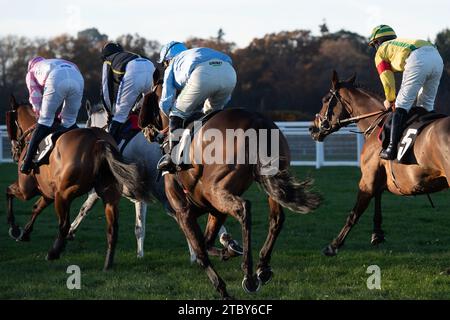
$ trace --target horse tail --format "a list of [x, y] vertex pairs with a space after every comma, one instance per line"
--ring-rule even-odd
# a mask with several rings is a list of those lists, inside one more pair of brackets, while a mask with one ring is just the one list
[[279, 171], [273, 176], [258, 174], [258, 181], [268, 195], [282, 206], [292, 211], [304, 214], [308, 213], [315, 209], [320, 205], [322, 198], [320, 194], [312, 190], [313, 182], [312, 178], [301, 181], [294, 177], [287, 169]]
[[[267, 160], [262, 160], [259, 155], [255, 169], [255, 176], [256, 180], [270, 197], [282, 206], [296, 212], [305, 214], [310, 212], [315, 209], [320, 205], [322, 198], [320, 194], [312, 189], [313, 184], [313, 180], [309, 178], [301, 181], [291, 174], [288, 168], [290, 160], [289, 151], [289, 147], [285, 138], [276, 124], [262, 116], [257, 122], [256, 127], [260, 129], [276, 129], [279, 133], [279, 144], [278, 165], [274, 168], [270, 163], [262, 164]], [[268, 138], [267, 142], [271, 151], [273, 141]]]
[[99, 163], [99, 167], [106, 162], [110, 172], [119, 183], [125, 187], [125, 194], [136, 200], [145, 201], [149, 200], [147, 191], [148, 179], [146, 171], [136, 164], [125, 161], [123, 157], [117, 149], [113, 147], [110, 143], [104, 140], [97, 141], [97, 147], [101, 149], [101, 154], [103, 155], [102, 159]]

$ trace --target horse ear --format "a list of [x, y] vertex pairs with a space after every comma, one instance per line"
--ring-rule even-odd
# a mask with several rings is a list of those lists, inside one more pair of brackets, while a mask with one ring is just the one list
[[10, 96], [10, 106], [11, 110], [16, 110], [16, 109], [18, 105], [15, 97], [12, 93]]
[[337, 88], [339, 81], [338, 75], [336, 71], [337, 70], [333, 70], [332, 77], [332, 88], [335, 89]]
[[353, 85], [355, 83], [356, 77], [356, 73], [352, 73], [354, 74], [347, 80], [345, 81]]
[[92, 114], [91, 113], [92, 107], [90, 100], [86, 100], [85, 107], [88, 115]]

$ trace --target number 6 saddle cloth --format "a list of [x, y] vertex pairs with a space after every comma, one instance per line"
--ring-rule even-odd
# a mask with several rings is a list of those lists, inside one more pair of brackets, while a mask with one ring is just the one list
[[[395, 161], [404, 164], [418, 164], [413, 151], [414, 143], [417, 137], [425, 127], [434, 121], [441, 118], [447, 117], [447, 115], [437, 113], [433, 111], [430, 112], [420, 107], [414, 107], [409, 111], [407, 119], [403, 127], [401, 139], [399, 140], [397, 157]], [[386, 119], [384, 125], [381, 129], [379, 135], [379, 139], [381, 142], [383, 148], [387, 147], [389, 143], [390, 132], [391, 128], [391, 120], [393, 113], [391, 113]]]

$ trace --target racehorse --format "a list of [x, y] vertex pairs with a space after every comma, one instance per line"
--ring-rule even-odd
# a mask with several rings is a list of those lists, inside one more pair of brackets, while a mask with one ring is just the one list
[[[96, 128], [90, 129], [76, 129], [63, 133], [58, 139], [46, 162], [34, 169], [29, 176], [18, 172], [18, 180], [7, 188], [8, 216], [8, 221], [11, 227], [10, 234], [15, 235], [21, 240], [28, 240], [36, 218], [42, 211], [53, 202], [59, 223], [59, 230], [56, 240], [47, 255], [47, 260], [54, 260], [59, 258], [66, 245], [66, 239], [70, 226], [69, 213], [71, 204], [74, 199], [94, 188], [103, 201], [104, 205], [107, 224], [107, 235], [108, 247], [104, 267], [105, 271], [112, 266], [118, 233], [118, 206], [123, 185], [138, 199], [145, 199], [145, 175], [141, 173], [136, 165], [125, 163], [117, 150], [114, 139], [103, 130]], [[25, 147], [36, 124], [36, 118], [30, 104], [18, 104], [13, 96], [10, 103], [11, 109], [6, 115], [8, 134], [12, 144], [13, 158], [20, 166], [26, 152]], [[41, 196], [33, 207], [32, 217], [22, 233], [15, 223], [13, 211], [13, 199], [17, 198], [23, 201], [28, 200], [37, 195]]]
[[[225, 109], [211, 117], [194, 137], [188, 151], [191, 162], [186, 168], [175, 173], [164, 175], [166, 195], [177, 217], [177, 221], [196, 254], [197, 262], [206, 272], [210, 280], [223, 299], [230, 299], [225, 283], [214, 269], [208, 256], [207, 246], [217, 235], [219, 228], [229, 215], [238, 220], [242, 226], [243, 258], [242, 268], [244, 272], [243, 289], [248, 292], [255, 292], [272, 278], [273, 273], [269, 265], [273, 248], [284, 221], [283, 207], [302, 213], [308, 213], [320, 204], [321, 197], [310, 190], [311, 180], [300, 182], [289, 173], [290, 153], [286, 139], [273, 122], [260, 115], [241, 109]], [[268, 195], [270, 224], [267, 238], [261, 251], [256, 275], [253, 274], [253, 264], [251, 246], [251, 203], [241, 197], [254, 181], [258, 182]], [[158, 81], [152, 92], [145, 96], [140, 115], [139, 124], [145, 131], [152, 142], [160, 134], [167, 132], [168, 118], [159, 108], [158, 103], [161, 96], [162, 82]], [[199, 146], [204, 150], [209, 144], [203, 133], [219, 132], [225, 138], [227, 129], [234, 131], [249, 132], [253, 130], [259, 141], [247, 142], [234, 138], [229, 145], [223, 140], [223, 150], [216, 150], [216, 162], [211, 163], [202, 157], [196, 163], [194, 147]], [[275, 173], [265, 174], [266, 165], [258, 155], [249, 152], [249, 144], [262, 145], [266, 141], [270, 150], [280, 150], [278, 155], [271, 154], [272, 159], [277, 158], [279, 165]], [[243, 163], [238, 162], [235, 154], [231, 164], [227, 160], [227, 154], [234, 154], [236, 150], [243, 153], [247, 159], [257, 156], [257, 162], [252, 164], [247, 160]], [[197, 217], [209, 212], [212, 221], [203, 235], [197, 221]], [[260, 132], [264, 131], [269, 132], [275, 131], [279, 134], [274, 142]]]
[[362, 214], [367, 208], [372, 198], [375, 198], [374, 227], [371, 243], [376, 244], [384, 240], [384, 233], [381, 227], [381, 197], [383, 192], [387, 190], [396, 195], [414, 195], [427, 194], [448, 189], [450, 184], [450, 116], [438, 119], [426, 126], [416, 139], [413, 150], [417, 163], [408, 165], [381, 159], [379, 155], [382, 146], [378, 139], [377, 130], [385, 120], [390, 110], [386, 110], [381, 101], [373, 94], [355, 85], [355, 76], [345, 81], [340, 81], [336, 72], [333, 72], [331, 91], [322, 99], [323, 105], [321, 111], [317, 114], [313, 124], [310, 128], [311, 135], [314, 140], [322, 141], [330, 134], [351, 123], [357, 123], [358, 129], [365, 134], [365, 142], [362, 150], [360, 163], [362, 176], [360, 180], [356, 203], [339, 235], [324, 250], [324, 254], [330, 256], [336, 255], [339, 248], [343, 246], [345, 239]]
[[[158, 179], [157, 164], [162, 155], [159, 144], [155, 142], [151, 143], [147, 141], [142, 132], [140, 131], [123, 146], [119, 145], [121, 149], [123, 148], [122, 154], [125, 159], [144, 167], [150, 178], [148, 193], [148, 198], [154, 198], [162, 204], [167, 214], [176, 220], [175, 215], [166, 197], [164, 189], [164, 179]], [[137, 257], [144, 257], [144, 244], [146, 223], [147, 203], [131, 198], [129, 194], [123, 193], [129, 200], [134, 203], [136, 216], [135, 225], [135, 234], [137, 242]], [[88, 115], [88, 119], [86, 123], [86, 127], [92, 127], [105, 128], [107, 127], [110, 116], [107, 110], [101, 103], [93, 106], [88, 100], [85, 105]], [[99, 196], [93, 190], [81, 207], [78, 215], [72, 223], [69, 232], [70, 237], [74, 235], [80, 224], [98, 200]], [[232, 256], [241, 251], [237, 244], [227, 232], [223, 225], [220, 229], [219, 234], [228, 251], [223, 253]], [[190, 252], [191, 262], [195, 262], [196, 258], [194, 253], [188, 242]], [[226, 243], [223, 239], [227, 239]]]

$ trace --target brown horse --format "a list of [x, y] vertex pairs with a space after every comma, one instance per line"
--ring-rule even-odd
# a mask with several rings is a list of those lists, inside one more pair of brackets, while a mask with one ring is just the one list
[[[195, 135], [189, 148], [191, 164], [187, 169], [165, 175], [165, 190], [171, 206], [176, 212], [178, 223], [196, 254], [198, 264], [205, 269], [210, 280], [223, 298], [229, 298], [224, 282], [213, 268], [208, 256], [209, 249], [228, 214], [238, 220], [242, 227], [244, 279], [241, 286], [248, 292], [253, 292], [259, 289], [260, 284], [265, 284], [270, 280], [273, 274], [269, 264], [273, 247], [282, 227], [284, 220], [283, 206], [297, 212], [306, 213], [317, 207], [320, 202], [320, 196], [310, 191], [311, 181], [298, 182], [288, 171], [290, 160], [290, 154], [286, 139], [281, 133], [275, 143], [279, 145], [279, 171], [273, 175], [262, 175], [263, 165], [259, 156], [256, 164], [252, 164], [248, 161], [239, 165], [235, 156], [233, 164], [225, 161], [227, 152], [240, 151], [245, 152], [245, 160], [254, 156], [249, 150], [248, 143], [232, 139], [230, 146], [223, 141], [224, 150], [219, 150], [219, 161], [208, 164], [203, 156], [197, 163], [193, 158], [195, 146], [201, 146], [204, 151], [209, 144], [204, 135], [211, 129], [221, 133], [222, 138], [226, 136], [226, 129], [233, 130], [242, 129], [244, 133], [253, 128], [257, 133], [260, 129], [279, 130], [273, 122], [258, 114], [251, 113], [242, 109], [227, 109], [212, 116], [203, 126], [201, 131]], [[260, 258], [257, 267], [257, 275], [253, 275], [253, 264], [251, 248], [251, 215], [250, 202], [240, 197], [254, 181], [260, 183], [268, 195], [269, 209], [269, 231], [264, 245], [260, 252]], [[140, 116], [140, 127], [152, 128], [148, 135], [151, 140], [155, 138], [155, 134], [168, 126], [168, 118], [158, 107], [162, 86], [160, 81], [151, 93], [146, 96]], [[203, 236], [197, 221], [198, 216], [210, 212], [207, 228]], [[258, 144], [261, 144], [264, 138], [258, 132]], [[269, 142], [272, 151], [276, 146]]]
[[389, 111], [385, 109], [382, 102], [374, 95], [354, 85], [355, 77], [340, 83], [337, 73], [333, 71], [332, 86], [330, 91], [323, 99], [323, 106], [310, 129], [311, 135], [314, 140], [322, 141], [328, 135], [351, 123], [357, 123], [359, 130], [365, 134], [365, 142], [361, 154], [361, 168], [362, 176], [359, 183], [359, 188], [356, 203], [339, 235], [324, 250], [325, 254], [331, 256], [336, 255], [338, 250], [344, 243], [346, 237], [368, 206], [372, 198], [375, 198], [374, 232], [372, 236], [372, 243], [376, 244], [385, 238], [381, 227], [381, 197], [383, 192], [387, 190], [396, 195], [414, 195], [427, 194], [448, 189], [450, 184], [450, 117], [441, 118], [426, 126], [416, 139], [413, 151], [418, 164], [403, 165], [395, 161], [383, 160], [378, 156], [382, 147], [378, 139], [376, 130], [384, 121]]
[[[59, 233], [47, 256], [48, 260], [58, 259], [66, 244], [66, 237], [70, 227], [69, 212], [72, 201], [94, 188], [103, 200], [107, 224], [107, 232], [108, 248], [104, 266], [105, 270], [112, 266], [118, 231], [118, 207], [123, 185], [139, 198], [143, 198], [144, 190], [137, 167], [123, 162], [112, 137], [103, 130], [96, 128], [89, 129], [77, 129], [69, 131], [61, 135], [49, 156], [48, 163], [44, 163], [27, 175], [18, 172], [18, 180], [7, 188], [8, 220], [11, 228], [9, 233], [20, 240], [29, 240], [29, 236], [36, 218], [42, 211], [53, 202], [59, 223]], [[12, 144], [13, 158], [20, 165], [25, 154], [26, 144], [37, 121], [29, 104], [18, 104], [12, 96], [11, 103], [11, 110], [6, 114], [8, 133]], [[17, 198], [23, 201], [28, 200], [37, 195], [41, 196], [34, 206], [31, 219], [22, 233], [19, 227], [15, 224], [13, 210], [13, 199]]]

